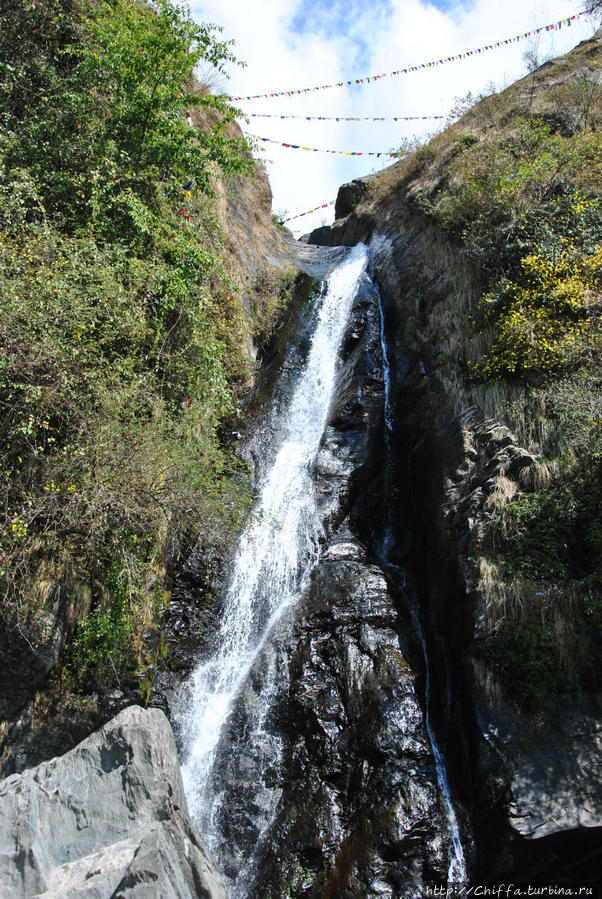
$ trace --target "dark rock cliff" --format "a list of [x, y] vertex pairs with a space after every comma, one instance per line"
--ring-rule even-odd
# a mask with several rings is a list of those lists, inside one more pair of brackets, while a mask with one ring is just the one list
[[279, 709], [285, 734], [284, 777], [275, 817], [258, 858], [252, 896], [263, 896], [268, 884], [271, 897], [285, 894], [336, 897], [407, 896], [422, 892], [426, 884], [445, 884], [447, 868], [447, 833], [415, 675], [400, 647], [400, 614], [380, 568], [369, 562], [365, 548], [343, 524], [333, 535], [281, 649], [284, 689]]
[[[476, 849], [472, 874], [475, 881], [499, 880], [598, 882], [602, 796], [593, 770], [600, 764], [600, 697], [596, 694], [558, 696], [553, 700], [554, 720], [542, 728], [502, 697], [484, 666], [479, 668], [471, 656], [472, 642], [488, 612], [471, 559], [476, 540], [485, 533], [493, 511], [533, 482], [537, 475], [538, 453], [519, 442], [507, 423], [502, 399], [469, 384], [466, 349], [483, 280], [481, 271], [468, 260], [455, 236], [444, 233], [413, 201], [411, 180], [395, 177], [396, 165], [388, 173], [343, 186], [337, 208], [341, 216], [331, 228], [321, 228], [304, 239], [322, 245], [352, 245], [361, 240], [373, 245], [376, 277], [383, 300], [393, 380], [394, 464], [391, 516], [396, 535], [398, 559], [410, 573], [421, 609], [432, 661], [434, 722], [444, 744], [453, 791], [471, 815]], [[536, 85], [556, 84], [567, 72], [563, 58], [548, 65], [537, 76]], [[600, 36], [576, 51], [576, 65], [591, 66]]]

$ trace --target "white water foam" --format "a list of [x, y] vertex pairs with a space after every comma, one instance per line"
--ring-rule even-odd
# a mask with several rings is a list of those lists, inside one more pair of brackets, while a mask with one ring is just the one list
[[186, 742], [183, 769], [184, 785], [192, 817], [211, 849], [218, 848], [219, 836], [215, 831], [215, 807], [219, 802], [220, 787], [212, 784], [212, 774], [222, 732], [236, 698], [275, 624], [305, 588], [318, 557], [321, 528], [316, 505], [312, 468], [327, 421], [335, 385], [336, 361], [358, 285], [368, 263], [368, 249], [359, 243], [329, 275], [307, 361], [293, 393], [287, 415], [284, 438], [271, 469], [266, 474], [261, 485], [258, 507], [240, 540], [213, 656], [198, 666], [188, 684], [189, 700], [179, 722]]

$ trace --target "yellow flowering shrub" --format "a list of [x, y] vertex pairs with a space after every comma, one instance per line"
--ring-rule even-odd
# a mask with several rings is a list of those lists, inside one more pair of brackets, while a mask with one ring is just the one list
[[475, 376], [484, 379], [499, 377], [520, 377], [557, 371], [579, 359], [584, 352], [600, 339], [599, 315], [602, 291], [602, 246], [598, 246], [592, 254], [577, 255], [568, 247], [550, 257], [539, 250], [521, 259], [520, 270], [515, 280], [500, 282], [481, 299], [481, 308], [489, 320], [494, 322], [494, 337], [490, 352], [474, 369]]

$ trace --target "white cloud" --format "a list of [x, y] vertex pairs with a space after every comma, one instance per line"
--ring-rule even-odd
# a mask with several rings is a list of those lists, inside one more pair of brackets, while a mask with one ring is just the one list
[[[478, 47], [567, 17], [576, 11], [560, 0], [505, 0], [504, 4], [485, 0], [462, 1], [444, 12], [425, 0], [390, 0], [385, 4], [355, 2], [354, 22], [343, 23], [337, 33], [331, 5], [324, 26], [308, 30], [307, 15], [319, 16], [319, 0], [301, 6], [298, 0], [261, 0], [261, 4], [232, 0], [192, 0], [192, 10], [197, 19], [223, 25], [223, 38], [234, 38], [236, 55], [247, 63], [245, 69], [233, 68], [225, 89], [234, 96], [300, 88], [395, 70]], [[525, 74], [524, 52], [530, 44], [522, 41], [467, 59], [350, 88], [336, 88], [288, 97], [237, 103], [244, 111], [304, 115], [349, 115], [378, 116], [447, 114], [456, 98], [485, 90], [491, 82], [499, 89]], [[356, 158], [294, 150], [265, 143], [267, 166], [274, 197], [272, 209], [293, 215], [335, 198], [340, 184], [382, 167], [383, 163], [369, 157]], [[276, 140], [319, 148], [365, 151], [386, 151], [397, 148], [403, 138], [432, 132], [438, 123], [347, 123], [252, 119], [244, 129]], [[592, 24], [584, 16], [569, 28], [542, 34], [537, 48], [542, 59], [565, 52], [593, 32]], [[332, 207], [288, 223], [298, 235], [333, 218]], [[291, 29], [294, 17], [302, 7], [306, 14], [302, 34]], [[361, 52], [361, 68], [351, 70]], [[360, 38], [365, 46], [357, 50]]]

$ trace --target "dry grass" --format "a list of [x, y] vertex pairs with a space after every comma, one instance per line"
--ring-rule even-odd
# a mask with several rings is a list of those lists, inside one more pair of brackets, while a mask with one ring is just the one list
[[485, 501], [484, 505], [487, 510], [499, 513], [516, 495], [518, 491], [517, 483], [501, 474], [495, 477], [495, 488]]
[[504, 692], [499, 679], [484, 661], [476, 657], [472, 657], [471, 661], [475, 681], [483, 692], [486, 700], [490, 705], [494, 706], [504, 700]]
[[524, 489], [532, 492], [546, 489], [552, 482], [554, 476], [557, 472], [558, 464], [553, 462], [537, 461], [534, 464], [522, 469], [519, 474], [519, 484]]
[[[478, 588], [482, 601], [483, 616], [482, 620], [483, 636], [491, 636], [501, 627], [510, 622], [517, 631], [532, 624], [534, 613], [543, 628], [550, 628], [554, 635], [554, 650], [562, 670], [570, 682], [575, 677], [576, 663], [573, 652], [576, 632], [574, 623], [577, 617], [578, 597], [573, 587], [565, 588], [555, 584], [536, 584], [518, 577], [505, 581], [501, 568], [482, 556], [478, 563]], [[490, 676], [491, 686], [496, 681], [484, 665], [479, 680], [484, 685]]]

